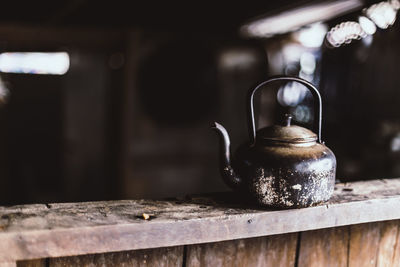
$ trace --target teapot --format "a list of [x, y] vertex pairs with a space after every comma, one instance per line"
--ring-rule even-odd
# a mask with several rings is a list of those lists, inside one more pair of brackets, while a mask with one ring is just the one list
[[[220, 174], [228, 186], [249, 196], [256, 201], [259, 205], [278, 208], [301, 208], [311, 206], [328, 200], [333, 193], [336, 173], [336, 157], [321, 139], [322, 113], [322, 100], [319, 92], [313, 84], [301, 78], [284, 76], [276, 76], [260, 83], [248, 92], [247, 102], [248, 127], [250, 140], [239, 147], [233, 157], [231, 157], [230, 144], [230, 138], [225, 128], [220, 124], [215, 122], [212, 127], [220, 136]], [[254, 115], [254, 93], [269, 83], [281, 81], [288, 82], [297, 82], [307, 87], [312, 93], [314, 100], [314, 111], [315, 117], [314, 122], [317, 133], [305, 128], [291, 124], [292, 116], [286, 115], [283, 125], [274, 125], [256, 130]]]

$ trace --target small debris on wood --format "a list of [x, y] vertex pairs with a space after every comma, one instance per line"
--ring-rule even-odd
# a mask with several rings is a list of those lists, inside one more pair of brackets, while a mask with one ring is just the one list
[[141, 215], [137, 215], [136, 218], [143, 220], [151, 220], [157, 217], [153, 214], [143, 213]]
[[343, 191], [350, 191], [348, 192], [353, 191], [353, 188], [346, 187], [341, 190]]

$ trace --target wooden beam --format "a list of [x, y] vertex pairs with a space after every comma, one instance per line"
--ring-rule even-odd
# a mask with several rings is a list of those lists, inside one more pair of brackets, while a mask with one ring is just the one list
[[[400, 219], [400, 178], [390, 180], [378, 180], [337, 185], [334, 195], [329, 202], [319, 206], [302, 209], [286, 210], [270, 210], [250, 205], [244, 205], [243, 200], [235, 193], [224, 193], [203, 197], [193, 197], [187, 200], [154, 201], [148, 200], [129, 200], [117, 201], [16, 206], [12, 207], [0, 207], [0, 262], [12, 262], [18, 260], [51, 257], [57, 257], [118, 251], [196, 244], [287, 233], [379, 221]], [[144, 220], [143, 213], [149, 215], [149, 219]]]
[[0, 24], [0, 47], [4, 50], [25, 49], [34, 50], [39, 48], [46, 49], [47, 46], [60, 47], [73, 45], [83, 48], [97, 49], [100, 50], [117, 44], [126, 39], [126, 31], [94, 28], [88, 27], [84, 28], [70, 27], [58, 27], [22, 25], [12, 24]]

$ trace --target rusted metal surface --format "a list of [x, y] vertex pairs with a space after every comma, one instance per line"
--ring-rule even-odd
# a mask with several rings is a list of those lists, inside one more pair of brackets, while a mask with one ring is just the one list
[[[283, 208], [299, 208], [311, 206], [326, 201], [332, 196], [336, 173], [336, 159], [334, 153], [321, 141], [322, 107], [322, 101], [319, 92], [311, 83], [296, 77], [274, 77], [261, 83], [248, 92], [248, 119], [250, 138], [249, 142], [239, 147], [232, 159], [230, 153], [230, 139], [226, 129], [216, 122], [212, 128], [220, 134], [220, 171], [225, 182], [234, 189], [263, 206]], [[305, 128], [291, 125], [291, 116], [287, 115], [284, 125], [274, 125], [256, 131], [254, 115], [253, 99], [256, 91], [265, 85], [277, 81], [296, 81], [306, 86], [314, 96], [316, 119], [315, 117], [317, 135]]]
[[247, 179], [248, 181], [247, 186], [252, 195], [257, 198], [257, 202], [265, 205], [286, 208], [311, 206], [328, 200], [332, 195], [334, 188], [336, 161], [334, 155], [327, 147], [317, 143], [310, 146], [287, 145], [283, 146], [271, 146], [260, 148], [254, 147], [250, 155], [253, 168], [247, 171], [248, 174]]
[[[337, 185], [333, 196], [327, 204], [303, 209], [281, 210], [271, 210], [244, 203], [234, 192], [165, 201], [134, 200], [18, 206], [10, 207], [0, 207], [0, 262], [50, 257], [56, 257], [109, 252], [195, 244], [272, 235], [377, 221], [400, 219], [400, 178], [390, 180], [378, 180]], [[144, 212], [150, 216], [146, 221], [143, 217]]]

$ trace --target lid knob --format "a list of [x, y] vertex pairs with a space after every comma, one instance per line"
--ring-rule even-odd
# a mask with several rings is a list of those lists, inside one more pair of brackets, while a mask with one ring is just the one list
[[292, 115], [290, 114], [285, 114], [285, 117], [284, 126], [288, 127], [291, 126]]

